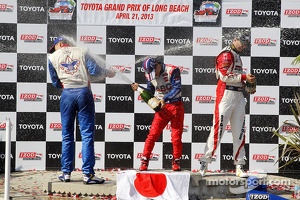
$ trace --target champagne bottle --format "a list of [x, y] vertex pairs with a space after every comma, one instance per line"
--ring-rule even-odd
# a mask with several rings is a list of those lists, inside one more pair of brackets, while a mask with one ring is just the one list
[[158, 111], [161, 109], [161, 105], [159, 104], [159, 100], [152, 94], [146, 90], [140, 87], [138, 87], [137, 90], [139, 93], [141, 97], [144, 101], [145, 102], [155, 111], [157, 112]]

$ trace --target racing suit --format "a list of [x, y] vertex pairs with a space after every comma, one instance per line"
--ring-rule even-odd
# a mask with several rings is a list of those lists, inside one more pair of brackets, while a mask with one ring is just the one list
[[60, 108], [62, 128], [62, 156], [61, 158], [62, 172], [69, 173], [73, 171], [74, 149], [74, 123], [76, 115], [80, 126], [80, 131], [82, 139], [82, 170], [83, 174], [94, 174], [95, 157], [94, 150], [94, 144], [95, 108], [93, 95], [90, 87], [89, 76], [105, 76], [109, 73], [109, 69], [104, 69], [98, 66], [94, 59], [89, 55], [85, 49], [76, 47], [64, 47], [49, 55], [49, 65], [48, 63], [49, 72], [53, 85], [58, 88], [63, 88], [60, 101]]
[[164, 107], [159, 111], [155, 112], [153, 121], [145, 142], [143, 153], [143, 157], [149, 159], [155, 143], [159, 138], [163, 130], [170, 121], [171, 123], [171, 140], [173, 148], [173, 159], [181, 159], [182, 153], [182, 137], [183, 129], [184, 113], [184, 109], [183, 104], [181, 98], [181, 77], [179, 68], [172, 65], [167, 65], [162, 63], [162, 69], [159, 77], [150, 81], [147, 81], [147, 90], [153, 94], [159, 99], [163, 99], [166, 103]]
[[216, 58], [216, 74], [218, 81], [216, 89], [216, 97], [213, 120], [213, 125], [204, 150], [204, 156], [200, 160], [211, 164], [211, 159], [215, 152], [220, 142], [228, 122], [230, 121], [233, 140], [233, 157], [235, 165], [244, 165], [245, 163], [244, 159], [245, 153], [244, 145], [245, 143], [245, 131], [244, 127], [245, 117], [245, 109], [246, 101], [243, 94], [243, 84], [246, 79], [246, 75], [243, 71], [240, 55], [229, 46], [224, 48]]

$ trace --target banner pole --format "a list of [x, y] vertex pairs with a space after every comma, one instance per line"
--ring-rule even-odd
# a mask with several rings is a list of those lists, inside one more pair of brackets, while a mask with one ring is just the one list
[[4, 196], [4, 200], [9, 200], [10, 198], [10, 180], [11, 162], [11, 123], [9, 117], [6, 121], [6, 138], [5, 155], [5, 187]]

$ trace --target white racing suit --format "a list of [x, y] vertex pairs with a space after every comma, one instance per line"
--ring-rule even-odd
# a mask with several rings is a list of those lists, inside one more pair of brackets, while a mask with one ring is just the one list
[[245, 109], [246, 101], [243, 94], [243, 84], [246, 79], [246, 75], [243, 71], [241, 57], [230, 47], [225, 47], [216, 58], [216, 74], [218, 81], [216, 91], [216, 97], [213, 120], [213, 125], [204, 150], [204, 156], [200, 160], [211, 164], [211, 159], [215, 152], [220, 142], [228, 122], [230, 122], [233, 140], [233, 157], [235, 165], [244, 165], [245, 163], [244, 159], [245, 153], [244, 145], [245, 143], [245, 131], [244, 127], [245, 117]]

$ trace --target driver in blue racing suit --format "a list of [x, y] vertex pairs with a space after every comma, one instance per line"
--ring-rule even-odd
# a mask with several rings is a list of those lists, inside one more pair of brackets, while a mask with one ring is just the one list
[[94, 143], [95, 109], [94, 100], [90, 85], [90, 77], [115, 77], [115, 70], [109, 69], [101, 68], [88, 52], [87, 49], [77, 47], [73, 47], [68, 39], [64, 37], [57, 37], [49, 51], [50, 55], [48, 64], [49, 72], [53, 85], [58, 88], [63, 88], [60, 101], [60, 108], [62, 128], [62, 149], [61, 166], [62, 174], [58, 177], [60, 181], [69, 182], [71, 174], [74, 168], [73, 164], [74, 156], [74, 125], [76, 114], [78, 119], [82, 141], [82, 171], [84, 176], [83, 181], [86, 184], [99, 184], [104, 183], [104, 179], [95, 176], [94, 168], [95, 162]]

